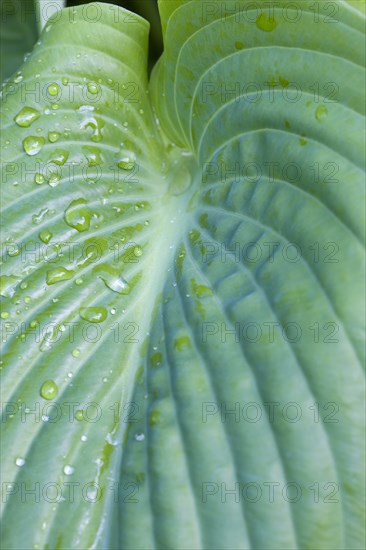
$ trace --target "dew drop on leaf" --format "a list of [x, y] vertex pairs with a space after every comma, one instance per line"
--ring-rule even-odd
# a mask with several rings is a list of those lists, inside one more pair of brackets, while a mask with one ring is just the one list
[[52, 157], [54, 157], [50, 161], [59, 166], [63, 166], [67, 160], [69, 156], [69, 152], [67, 150], [63, 149], [58, 149], [53, 153]]
[[84, 129], [91, 128], [92, 130], [91, 140], [95, 142], [100, 142], [102, 139], [102, 130], [104, 126], [104, 121], [100, 118], [92, 117], [88, 117], [87, 119], [83, 121], [80, 127], [82, 129]]
[[48, 244], [51, 239], [53, 235], [52, 234], [49, 230], [42, 230], [39, 235], [40, 239], [43, 243]]
[[271, 32], [276, 28], [277, 24], [274, 18], [268, 17], [263, 13], [262, 13], [257, 17], [256, 21], [256, 25], [259, 30], [266, 32]]
[[87, 159], [89, 167], [90, 166], [94, 166], [99, 165], [103, 163], [103, 160], [101, 155], [101, 151], [96, 147], [86, 146], [81, 147], [85, 151], [85, 155]]
[[321, 105], [317, 107], [315, 114], [315, 118], [320, 122], [325, 119], [328, 113], [328, 109], [323, 105]]
[[52, 83], [48, 86], [47, 90], [49, 95], [54, 96], [52, 97], [57, 96], [60, 91], [60, 87], [56, 83]]
[[143, 252], [142, 248], [140, 248], [142, 247], [138, 245], [135, 247], [134, 248], [133, 252], [135, 257], [139, 257], [142, 256]]
[[53, 172], [50, 176], [48, 181], [48, 185], [53, 188], [57, 186], [60, 182], [60, 176], [57, 172]]
[[189, 337], [187, 336], [183, 336], [175, 340], [174, 345], [175, 349], [176, 349], [180, 352], [181, 352], [185, 349], [191, 347], [191, 341]]
[[157, 424], [159, 420], [160, 416], [160, 412], [156, 410], [152, 410], [149, 416], [149, 424], [152, 426]]
[[15, 292], [15, 288], [20, 281], [20, 278], [17, 277], [13, 275], [1, 275], [0, 278], [0, 295], [4, 297], [8, 297], [10, 298], [14, 296]]
[[87, 88], [88, 92], [94, 95], [98, 93], [98, 87], [95, 83], [91, 82], [88, 82], [87, 84]]
[[29, 107], [23, 107], [16, 117], [14, 119], [18, 126], [26, 128], [30, 127], [31, 124], [40, 117], [40, 112], [37, 110], [33, 108]]
[[136, 155], [132, 149], [122, 149], [119, 153], [117, 163], [118, 168], [122, 169], [123, 170], [131, 170], [135, 167], [136, 161]]
[[67, 475], [72, 475], [74, 472], [74, 468], [70, 465], [65, 465], [63, 469], [64, 474]]
[[163, 357], [161, 352], [155, 352], [150, 358], [150, 363], [152, 367], [156, 367], [161, 365]]
[[36, 136], [27, 136], [23, 141], [23, 146], [24, 150], [29, 156], [33, 156], [40, 152], [40, 151], [45, 143], [45, 138]]
[[25, 459], [21, 457], [17, 457], [15, 461], [16, 466], [21, 467], [25, 464]]
[[74, 275], [76, 273], [72, 270], [69, 270], [63, 267], [57, 267], [47, 272], [46, 281], [47, 285], [52, 285], [59, 282], [71, 279]]
[[34, 178], [34, 182], [39, 185], [43, 184], [45, 181], [45, 177], [40, 173], [36, 173]]
[[58, 392], [58, 388], [56, 384], [53, 380], [46, 380], [41, 387], [40, 392], [41, 397], [47, 400], [51, 400], [55, 398], [57, 396]]
[[42, 221], [49, 211], [48, 208], [45, 208], [41, 210], [36, 214], [32, 215], [32, 221], [34, 224], [38, 224], [42, 222]]
[[75, 419], [79, 421], [82, 421], [84, 417], [83, 414], [83, 410], [80, 409], [75, 412]]
[[126, 280], [122, 276], [117, 274], [113, 272], [109, 272], [105, 270], [102, 271], [105, 271], [98, 275], [98, 276], [110, 290], [120, 294], [125, 295], [129, 294], [131, 290], [130, 286]]
[[48, 133], [48, 140], [52, 143], [53, 143], [57, 142], [60, 137], [60, 133], [55, 131]]
[[72, 201], [66, 210], [64, 217], [67, 224], [75, 229], [80, 232], [88, 230], [90, 226], [90, 219], [91, 217], [89, 209], [85, 206], [87, 201], [81, 198]]
[[108, 315], [106, 308], [102, 307], [88, 307], [86, 308], [81, 308], [79, 311], [80, 317], [85, 320], [92, 323], [98, 323], [103, 322], [107, 317], [107, 313]]

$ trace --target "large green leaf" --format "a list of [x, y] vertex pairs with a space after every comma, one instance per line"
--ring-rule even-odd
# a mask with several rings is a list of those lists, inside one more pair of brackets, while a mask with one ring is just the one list
[[3, 530], [3, 548], [208, 549], [281, 548], [332, 549], [364, 547], [363, 516], [364, 342], [364, 192], [363, 181], [364, 121], [364, 16], [347, 2], [303, 1], [300, 6], [280, 0], [261, 8], [249, 0], [227, 2], [162, 0], [160, 4], [165, 49], [148, 86], [146, 64], [148, 25], [143, 19], [115, 6], [97, 3], [63, 11], [57, 22], [47, 24], [38, 43], [18, 75], [5, 86], [2, 110], [2, 217], [5, 230], [1, 292], [3, 299]]

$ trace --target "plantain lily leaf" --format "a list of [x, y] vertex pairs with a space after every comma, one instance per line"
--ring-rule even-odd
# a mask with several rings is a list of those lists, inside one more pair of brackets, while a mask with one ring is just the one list
[[350, 2], [270, 0], [265, 6], [251, 1], [160, 0], [159, 6], [164, 37], [164, 53], [147, 81], [148, 23], [140, 17], [110, 4], [94, 3], [64, 10], [46, 25], [28, 60], [4, 86], [2, 104], [2, 178], [3, 262], [1, 282], [2, 310], [2, 540], [4, 548], [63, 549], [364, 549], [363, 516], [364, 458], [360, 444], [364, 436], [364, 110], [364, 14]]

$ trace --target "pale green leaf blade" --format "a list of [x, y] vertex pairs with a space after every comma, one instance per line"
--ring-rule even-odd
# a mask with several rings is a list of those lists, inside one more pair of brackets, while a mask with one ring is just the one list
[[[84, 548], [102, 544], [105, 548], [114, 535], [113, 493], [109, 488], [110, 472], [118, 470], [123, 436], [127, 423], [123, 419], [139, 361], [139, 347], [148, 330], [155, 294], [149, 292], [148, 279], [156, 280], [150, 263], [143, 283], [141, 279], [142, 262], [150, 232], [151, 207], [159, 190], [154, 173], [160, 168], [158, 136], [154, 130], [152, 114], [146, 96], [146, 64], [148, 25], [145, 21], [117, 7], [94, 4], [86, 14], [84, 7], [65, 10], [57, 21], [46, 26], [39, 43], [22, 69], [17, 82], [10, 81], [6, 86], [3, 100], [2, 149], [4, 156], [2, 187], [2, 221], [6, 229], [2, 272], [3, 334], [4, 339], [2, 389], [5, 404], [2, 443], [8, 449], [3, 462], [2, 480], [11, 484], [5, 489], [2, 536], [6, 547], [46, 546]], [[22, 500], [21, 488], [26, 484], [44, 489], [51, 483], [50, 495]], [[72, 500], [63, 492], [75, 478], [79, 494]], [[52, 487], [63, 487], [62, 502], [56, 502]], [[104, 495], [95, 503], [95, 487]], [[43, 385], [50, 380], [56, 384], [59, 393], [52, 392], [54, 384]], [[152, 257], [157, 258], [157, 251], [149, 247]], [[36, 410], [36, 418], [28, 410]]]
[[[153, 107], [159, 118], [158, 129], [146, 95], [146, 23], [122, 10], [94, 3], [87, 21], [82, 9], [64, 11], [62, 20], [45, 28], [40, 44], [22, 70], [23, 83], [46, 85], [46, 95], [26, 97], [29, 110], [13, 125], [22, 95], [22, 83], [11, 83], [3, 104], [5, 165], [2, 189], [7, 191], [3, 218], [11, 233], [4, 247], [5, 297], [3, 398], [14, 410], [5, 409], [4, 442], [6, 449], [4, 472], [7, 481], [3, 536], [6, 547], [97, 548], [225, 548], [363, 548], [362, 514], [363, 458], [357, 450], [363, 435], [364, 374], [362, 369], [364, 328], [362, 267], [364, 260], [362, 197], [362, 99], [357, 91], [362, 79], [362, 17], [343, 3], [335, 30], [319, 33], [328, 15], [325, 2], [305, 2], [301, 26], [283, 24], [281, 34], [262, 18], [257, 26], [252, 2], [225, 3], [225, 18], [221, 2], [170, 2], [160, 1], [166, 50], [151, 80]], [[23, 483], [59, 484], [64, 501], [23, 499]], [[258, 103], [220, 90], [232, 81], [242, 87], [253, 81], [260, 83], [261, 97]], [[324, 87], [331, 79], [339, 83], [335, 101], [325, 102]], [[51, 342], [36, 336], [51, 323], [58, 323]], [[298, 83], [304, 96], [293, 104], [282, 92], [291, 91]], [[53, 385], [42, 386], [47, 379], [57, 381], [58, 395], [52, 395]], [[38, 419], [22, 405], [27, 403], [41, 415]], [[102, 489], [92, 504], [93, 486]], [[75, 484], [75, 499], [70, 499], [70, 482]], [[335, 120], [342, 122], [342, 136], [337, 131]], [[84, 311], [89, 306], [106, 309]]]
[[[305, 411], [312, 401], [326, 403], [330, 394], [343, 412], [343, 422], [323, 424], [315, 436], [314, 426], [297, 424], [295, 431], [274, 425], [272, 431], [284, 478], [309, 488], [311, 479], [337, 478], [341, 497], [332, 512], [325, 506], [317, 506], [303, 499], [288, 511], [288, 524], [268, 521], [265, 532], [260, 531], [266, 514], [263, 500], [248, 523], [251, 547], [285, 547], [363, 547], [364, 534], [361, 527], [364, 457], [355, 450], [363, 437], [364, 355], [364, 196], [364, 79], [365, 75], [364, 18], [346, 3], [302, 2], [300, 9], [281, 1], [261, 10], [255, 3], [245, 2], [189, 2], [170, 13], [165, 36], [166, 52], [155, 71], [151, 86], [161, 123], [173, 139], [195, 150], [202, 170], [203, 197], [197, 221], [201, 223], [201, 241], [208, 244], [213, 267], [210, 282], [217, 276], [216, 297], [231, 274], [232, 287], [221, 300], [223, 310], [232, 314], [231, 326], [245, 327], [255, 320], [261, 328], [267, 319], [283, 328], [292, 323], [303, 331], [299, 342], [270, 346], [262, 339], [254, 345], [239, 341], [254, 373], [261, 401], [284, 401], [289, 394]], [[322, 328], [334, 326], [339, 335], [332, 350], [326, 337], [322, 345], [309, 335], [315, 320]], [[232, 271], [220, 277], [220, 260], [231, 250]], [[291, 267], [283, 252], [293, 246], [300, 254]], [[245, 254], [248, 246], [261, 253], [255, 260]], [[239, 461], [245, 472], [252, 471], [249, 459]], [[314, 255], [317, 246], [336, 255]], [[242, 509], [253, 511], [249, 503], [242, 502]], [[228, 546], [239, 547], [234, 535]], [[251, 440], [263, 445], [263, 437], [257, 436]], [[277, 246], [273, 258], [269, 253], [269, 246]], [[238, 361], [226, 361], [233, 370]], [[201, 264], [202, 272], [210, 269]], [[207, 363], [213, 367], [214, 357]]]

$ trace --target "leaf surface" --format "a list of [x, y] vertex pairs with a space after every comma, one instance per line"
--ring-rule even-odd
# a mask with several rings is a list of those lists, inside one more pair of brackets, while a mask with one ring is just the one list
[[[344, 1], [330, 14], [327, 2], [301, 2], [301, 16], [283, 0], [274, 3], [270, 14], [249, 2], [160, 1], [165, 50], [147, 85], [146, 64], [148, 25], [143, 19], [115, 6], [100, 4], [64, 10], [59, 21], [46, 25], [38, 44], [21, 70], [22, 81], [7, 83], [3, 98], [2, 149], [4, 154], [2, 219], [8, 233], [4, 248], [2, 290], [4, 299], [3, 412], [3, 479], [8, 483], [3, 500], [4, 547], [15, 548], [182, 548], [362, 548], [363, 455], [357, 451], [363, 436], [364, 356], [364, 185], [363, 16]], [[24, 488], [39, 483], [40, 498], [24, 497]], [[25, 95], [26, 84], [34, 85], [39, 95]]]

